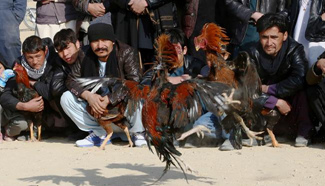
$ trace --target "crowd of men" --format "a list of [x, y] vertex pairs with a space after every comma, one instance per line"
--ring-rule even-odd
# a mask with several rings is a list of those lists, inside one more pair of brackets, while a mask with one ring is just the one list
[[[28, 37], [21, 46], [19, 36], [19, 25], [24, 17], [26, 6], [26, 0], [1, 0], [0, 5], [0, 33], [0, 73], [18, 63], [26, 69], [32, 86], [40, 96], [27, 102], [19, 101], [15, 94], [17, 84], [14, 78], [9, 79], [1, 93], [0, 102], [2, 110], [0, 141], [28, 140], [27, 134], [28, 124], [21, 111], [36, 112], [43, 111], [43, 119], [46, 124], [45, 130], [55, 135], [64, 135], [76, 141], [77, 147], [88, 147], [101, 144], [105, 138], [106, 132], [98, 123], [95, 116], [102, 114], [109, 103], [109, 97], [86, 91], [74, 79], [81, 77], [115, 77], [149, 84], [151, 79], [147, 73], [155, 59], [154, 41], [161, 33], [167, 33], [184, 65], [170, 72], [169, 81], [175, 84], [197, 76], [206, 76], [209, 71], [204, 52], [195, 50], [193, 37], [197, 36], [205, 23], [213, 22], [223, 27], [230, 38], [230, 43], [226, 50], [231, 54], [228, 60], [232, 60], [242, 51], [247, 51], [256, 67], [262, 83], [262, 95], [256, 104], [272, 111], [272, 116], [267, 117], [267, 122], [277, 122], [274, 129], [275, 134], [289, 134], [295, 137], [295, 147], [306, 147], [314, 136], [325, 138], [325, 127], [315, 130], [315, 126], [325, 126], [325, 86], [322, 78], [325, 71], [325, 29], [324, 24], [325, 16], [322, 0], [287, 0], [270, 1], [252, 0], [248, 1], [236, 0], [191, 0], [183, 1], [161, 0], [131, 0], [127, 1], [109, 0], [37, 0], [37, 14], [35, 35]], [[208, 112], [203, 115], [193, 124], [213, 127], [215, 141], [223, 140], [220, 150], [233, 150], [229, 137], [220, 127], [219, 123], [222, 119]], [[128, 121], [131, 126], [130, 130], [136, 147], [146, 145], [140, 113], [135, 113]], [[85, 110], [87, 105], [91, 107], [92, 115]], [[188, 128], [194, 126], [189, 124]]]

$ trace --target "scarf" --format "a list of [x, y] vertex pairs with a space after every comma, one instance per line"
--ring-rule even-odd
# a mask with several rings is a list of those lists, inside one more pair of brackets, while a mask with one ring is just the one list
[[21, 61], [21, 65], [26, 69], [28, 76], [34, 80], [37, 80], [44, 74], [47, 62], [47, 59], [49, 55], [49, 52], [47, 52], [45, 59], [45, 60], [42, 66], [39, 70], [35, 69], [32, 68], [27, 62], [24, 56], [23, 56]]
[[[81, 65], [81, 76], [84, 77], [94, 77], [99, 76], [99, 67], [98, 56], [93, 52], [91, 48], [89, 48], [89, 50], [86, 54], [84, 61]], [[118, 61], [116, 53], [116, 43], [113, 47], [113, 49], [110, 54], [107, 61], [105, 71], [105, 77], [120, 77]]]
[[284, 41], [282, 46], [276, 57], [273, 57], [265, 53], [260, 43], [258, 46], [258, 51], [262, 51], [260, 53], [259, 60], [264, 70], [271, 76], [275, 75], [277, 73], [280, 66], [286, 54], [286, 53], [288, 46], [288, 39], [285, 41]]

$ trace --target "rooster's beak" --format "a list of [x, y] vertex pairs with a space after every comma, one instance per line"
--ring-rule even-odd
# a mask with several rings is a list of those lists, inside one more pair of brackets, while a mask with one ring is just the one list
[[195, 47], [196, 51], [199, 51], [200, 47], [201, 46], [196, 45]]

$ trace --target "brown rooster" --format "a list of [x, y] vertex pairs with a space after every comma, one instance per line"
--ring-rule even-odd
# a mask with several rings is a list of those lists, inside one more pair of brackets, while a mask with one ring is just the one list
[[[194, 38], [195, 46], [197, 50], [201, 49], [206, 52], [206, 58], [210, 68], [210, 72], [208, 76], [208, 81], [214, 81], [224, 83], [236, 89], [236, 93], [233, 98], [240, 100], [241, 104], [236, 107], [231, 113], [226, 113], [227, 117], [222, 122], [225, 130], [231, 130], [234, 126], [230, 125], [230, 123], [239, 123], [243, 128], [252, 142], [252, 138], [261, 139], [263, 138], [256, 136], [262, 132], [253, 132], [248, 129], [243, 120], [242, 116], [252, 112], [253, 102], [253, 98], [260, 94], [260, 80], [255, 67], [250, 61], [247, 53], [242, 53], [234, 60], [228, 64], [222, 56], [229, 54], [225, 49], [225, 47], [228, 43], [229, 38], [225, 33], [224, 29], [213, 23], [206, 23], [203, 27], [200, 35]], [[231, 138], [232, 138], [231, 142], [235, 148], [240, 149], [241, 147], [241, 137], [240, 128], [236, 127], [237, 129], [232, 131]], [[189, 135], [197, 132], [201, 133], [202, 128], [195, 128], [184, 135], [179, 139], [183, 139]]]
[[[16, 74], [17, 92], [15, 92], [16, 95], [19, 101], [23, 102], [27, 102], [37, 97], [39, 97], [39, 94], [30, 86], [28, 74], [23, 66], [17, 63], [16, 63], [13, 69], [14, 70]], [[31, 141], [36, 141], [35, 137], [34, 136], [34, 125], [37, 126], [38, 132], [38, 139], [36, 140], [40, 141], [41, 140], [42, 112], [35, 112], [37, 113], [24, 111], [22, 113], [29, 124], [30, 134]]]
[[[111, 124], [113, 123], [122, 129], [125, 133], [128, 139], [129, 147], [133, 147], [133, 143], [131, 139], [127, 125], [125, 124], [126, 118], [130, 117], [133, 112], [134, 114], [139, 106], [140, 100], [145, 98], [149, 91], [149, 86], [145, 86], [141, 85], [137, 82], [128, 80], [122, 80], [115, 78], [78, 78], [77, 81], [83, 86], [85, 90], [89, 90], [93, 93], [100, 91], [102, 91], [102, 97], [109, 93], [110, 102], [108, 106], [104, 112], [97, 120], [100, 125], [104, 128], [107, 133], [107, 135], [100, 147], [100, 149], [104, 150], [106, 144], [113, 134], [113, 132]], [[91, 109], [88, 104], [87, 109], [88, 113], [92, 114]], [[126, 114], [130, 112], [130, 116]], [[128, 109], [128, 112], [124, 112]]]

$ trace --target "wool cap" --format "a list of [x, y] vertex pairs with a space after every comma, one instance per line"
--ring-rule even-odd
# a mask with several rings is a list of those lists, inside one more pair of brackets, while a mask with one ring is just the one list
[[107, 24], [103, 23], [97, 23], [95, 24], [91, 24], [88, 28], [88, 36], [89, 42], [95, 41], [101, 39], [105, 39], [110, 40], [114, 42], [115, 42], [116, 38], [115, 34], [114, 33], [112, 25]]

